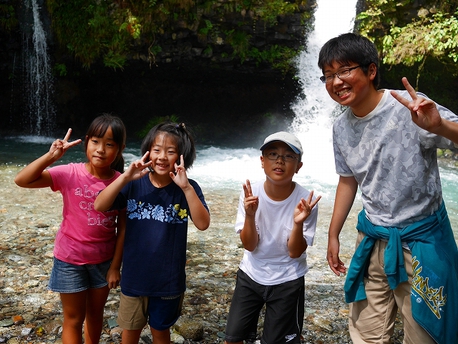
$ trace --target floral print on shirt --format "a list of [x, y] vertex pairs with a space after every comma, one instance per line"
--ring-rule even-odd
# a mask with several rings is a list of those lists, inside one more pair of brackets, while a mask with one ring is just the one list
[[156, 220], [161, 222], [174, 223], [182, 223], [187, 222], [188, 213], [186, 209], [181, 209], [179, 204], [172, 205], [171, 203], [165, 210], [162, 205], [153, 205], [132, 199], [129, 199], [127, 206], [127, 215], [129, 219], [148, 220]]

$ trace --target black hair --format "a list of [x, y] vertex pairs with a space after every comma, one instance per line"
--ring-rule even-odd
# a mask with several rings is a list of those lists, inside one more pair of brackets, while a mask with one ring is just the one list
[[196, 152], [194, 140], [191, 133], [186, 127], [184, 123], [163, 122], [153, 127], [148, 133], [143, 140], [141, 147], [141, 154], [143, 155], [150, 150], [156, 138], [160, 133], [164, 133], [171, 136], [175, 139], [178, 151], [178, 156], [183, 155], [185, 170], [191, 167], [196, 157]]
[[364, 73], [368, 74], [368, 69], [371, 64], [375, 64], [376, 68], [376, 76], [373, 81], [373, 85], [377, 89], [380, 81], [379, 68], [379, 59], [378, 52], [374, 44], [367, 38], [354, 33], [345, 33], [331, 39], [324, 44], [319, 53], [318, 64], [319, 68], [324, 72], [324, 67], [332, 65], [333, 62], [346, 63], [356, 63], [361, 66]]
[[118, 117], [108, 114], [102, 114], [94, 119], [90, 125], [87, 131], [84, 145], [85, 151], [87, 151], [88, 141], [93, 137], [102, 138], [105, 134], [109, 127], [111, 128], [114, 142], [118, 145], [119, 149], [118, 155], [111, 165], [111, 168], [118, 171], [122, 173], [124, 170], [124, 159], [122, 153], [124, 147], [126, 143], [126, 129], [122, 120]]

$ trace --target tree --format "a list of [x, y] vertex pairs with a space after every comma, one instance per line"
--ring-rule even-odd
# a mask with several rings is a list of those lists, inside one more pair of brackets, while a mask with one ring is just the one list
[[416, 83], [417, 87], [427, 59], [435, 59], [447, 67], [452, 75], [458, 75], [458, 1], [444, 1], [440, 2], [426, 1], [425, 7], [417, 8], [412, 8], [411, 1], [373, 0], [367, 0], [367, 10], [358, 14], [358, 28], [362, 34], [374, 40], [381, 54], [382, 62], [388, 65], [403, 64], [407, 66], [417, 66], [417, 74]]

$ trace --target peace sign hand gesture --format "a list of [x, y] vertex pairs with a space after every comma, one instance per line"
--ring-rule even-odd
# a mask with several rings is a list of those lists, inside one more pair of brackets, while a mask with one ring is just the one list
[[128, 168], [124, 173], [128, 180], [134, 180], [139, 179], [150, 172], [148, 168], [152, 165], [152, 160], [145, 162], [146, 160], [149, 156], [149, 151], [147, 151], [142, 157], [142, 158], [131, 163], [131, 164]]
[[255, 215], [256, 212], [259, 204], [259, 201], [258, 196], [253, 196], [250, 182], [247, 178], [246, 183], [247, 184], [243, 184], [244, 196], [245, 194], [244, 205], [245, 211], [247, 215], [251, 216]]
[[294, 211], [294, 221], [296, 224], [300, 224], [304, 222], [308, 217], [311, 214], [312, 210], [319, 201], [321, 198], [321, 196], [319, 196], [314, 200], [312, 202], [313, 196], [314, 191], [311, 191], [307, 199], [308, 200], [306, 200], [302, 198], [296, 207]]
[[434, 101], [418, 96], [413, 87], [411, 86], [406, 77], [402, 77], [402, 82], [412, 99], [411, 101], [401, 96], [396, 91], [391, 91], [391, 95], [398, 101], [410, 110], [411, 115], [413, 122], [421, 128], [433, 133], [437, 133], [442, 124], [442, 119]]
[[68, 142], [68, 138], [69, 139], [72, 132], [72, 128], [69, 128], [64, 138], [62, 139], [56, 139], [51, 145], [49, 152], [53, 159], [56, 161], [62, 157], [68, 149], [74, 146], [79, 144], [83, 140], [79, 139], [75, 140], [71, 142]]

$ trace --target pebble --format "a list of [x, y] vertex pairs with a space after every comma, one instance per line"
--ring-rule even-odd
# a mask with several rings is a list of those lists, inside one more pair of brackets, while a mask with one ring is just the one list
[[[0, 343], [38, 343], [61, 343], [62, 321], [62, 310], [58, 294], [46, 290], [52, 264], [52, 252], [55, 235], [61, 220], [61, 195], [48, 189], [24, 189], [16, 186], [13, 181], [18, 169], [14, 166], [0, 166], [0, 190], [2, 195], [0, 206]], [[244, 251], [233, 229], [239, 190], [229, 191], [210, 190], [205, 192], [212, 214], [211, 227], [204, 232], [199, 231], [193, 225], [189, 225], [187, 272], [187, 290], [184, 298], [182, 316], [172, 330], [172, 343], [223, 343], [226, 320], [235, 284], [235, 276]], [[347, 328], [348, 306], [344, 303], [343, 286], [344, 279], [333, 276], [325, 260], [326, 235], [323, 229], [313, 247], [308, 248], [308, 259], [310, 270], [306, 275], [305, 302], [305, 319], [301, 343], [351, 344]], [[100, 342], [104, 344], [120, 344], [122, 329], [118, 327], [116, 321], [120, 290], [115, 289], [110, 292], [105, 309], [105, 323]], [[151, 333], [146, 327], [142, 332], [140, 343], [151, 343]], [[402, 331], [397, 324], [393, 343], [402, 343]], [[352, 244], [342, 250], [342, 256], [351, 259]], [[259, 322], [258, 337], [262, 333], [262, 315]]]

